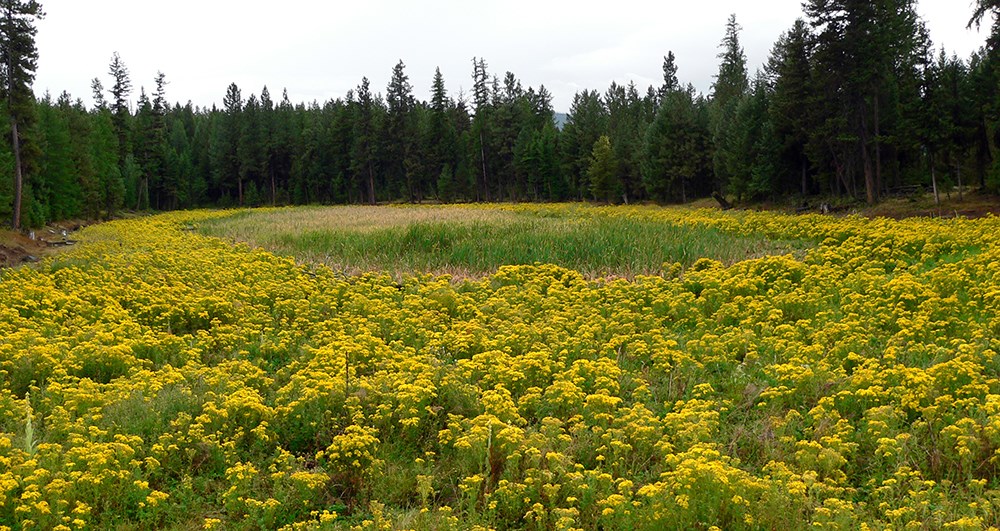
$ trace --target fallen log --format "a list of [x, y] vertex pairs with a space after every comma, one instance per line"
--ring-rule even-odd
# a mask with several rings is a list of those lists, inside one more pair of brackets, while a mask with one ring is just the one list
[[733, 208], [732, 204], [727, 201], [719, 192], [712, 192], [712, 196], [720, 205], [723, 210], [729, 210]]

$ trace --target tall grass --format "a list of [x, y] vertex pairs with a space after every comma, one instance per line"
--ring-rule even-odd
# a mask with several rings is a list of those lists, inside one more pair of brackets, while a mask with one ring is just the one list
[[322, 263], [348, 274], [370, 271], [387, 271], [396, 276], [418, 272], [449, 274], [459, 277], [474, 277], [490, 273], [503, 265], [550, 263], [577, 270], [589, 277], [619, 276], [629, 278], [643, 274], [659, 274], [664, 263], [680, 262], [684, 267], [705, 256], [728, 264], [752, 257], [790, 252], [800, 245], [795, 242], [775, 241], [759, 236], [736, 236], [710, 227], [677, 225], [648, 219], [601, 215], [597, 210], [584, 208], [546, 209], [509, 211], [492, 208], [454, 207], [314, 207], [276, 210], [244, 211], [209, 223], [200, 229], [207, 234], [242, 241], [306, 261]]

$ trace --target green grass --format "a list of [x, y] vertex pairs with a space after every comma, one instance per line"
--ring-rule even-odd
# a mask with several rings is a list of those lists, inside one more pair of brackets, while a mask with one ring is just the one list
[[590, 277], [618, 276], [628, 278], [643, 274], [660, 274], [663, 264], [677, 262], [687, 267], [700, 258], [712, 258], [728, 264], [754, 257], [792, 252], [804, 246], [801, 242], [774, 241], [761, 236], [739, 236], [703, 226], [681, 226], [654, 220], [604, 215], [588, 207], [520, 208], [515, 211], [496, 208], [444, 207], [357, 207], [353, 206], [247, 211], [209, 222], [200, 228], [205, 234], [241, 241], [308, 262], [322, 263], [350, 275], [367, 271], [386, 271], [396, 276], [421, 272], [452, 275], [459, 278], [485, 276], [503, 265], [550, 263], [577, 270]]

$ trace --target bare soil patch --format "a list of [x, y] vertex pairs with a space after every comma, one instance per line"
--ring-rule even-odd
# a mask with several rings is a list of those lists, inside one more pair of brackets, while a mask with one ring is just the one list
[[9, 267], [15, 267], [28, 263], [33, 263], [76, 243], [72, 236], [74, 232], [90, 223], [78, 220], [69, 220], [52, 224], [39, 229], [22, 232], [7, 230], [0, 231], [0, 268]]

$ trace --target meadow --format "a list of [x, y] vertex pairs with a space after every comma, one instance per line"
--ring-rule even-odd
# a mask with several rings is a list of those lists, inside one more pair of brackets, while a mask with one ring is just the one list
[[307, 262], [323, 264], [348, 276], [373, 271], [387, 272], [400, 281], [404, 276], [428, 273], [458, 278], [480, 278], [505, 265], [555, 264], [581, 272], [586, 278], [659, 274], [664, 263], [679, 263], [686, 268], [699, 258], [713, 258], [728, 264], [750, 258], [791, 252], [809, 245], [806, 241], [773, 239], [759, 234], [732, 234], [708, 225], [678, 225], [644, 217], [614, 215], [614, 209], [605, 210], [573, 205], [504, 209], [486, 209], [470, 206], [389, 207], [376, 209], [365, 207], [313, 207], [247, 211], [236, 215], [210, 220], [200, 226], [202, 233], [263, 248]]
[[566, 205], [509, 205], [466, 207], [305, 208], [231, 212], [178, 212], [87, 227], [79, 235], [80, 244], [37, 265], [0, 271], [0, 529], [534, 529], [996, 529], [1000, 510], [1000, 219], [882, 219], [641, 207], [604, 208]]

